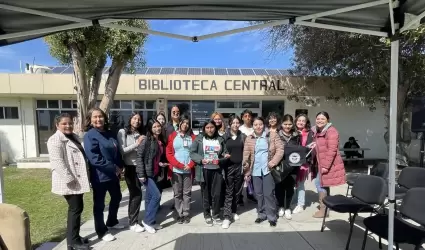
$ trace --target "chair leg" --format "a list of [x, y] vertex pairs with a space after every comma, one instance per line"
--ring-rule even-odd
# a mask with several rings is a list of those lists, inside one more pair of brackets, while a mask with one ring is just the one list
[[379, 249], [382, 249], [382, 240], [380, 236], [379, 239]]
[[362, 250], [364, 250], [366, 245], [367, 238], [368, 232], [367, 227], [365, 230], [362, 246]]
[[396, 250], [399, 250], [399, 245], [400, 244], [396, 243], [395, 242]]
[[348, 238], [346, 246], [346, 248], [344, 249], [349, 250], [349, 247], [352, 235], [353, 228], [355, 219], [357, 215], [357, 213], [354, 213], [351, 220], [350, 221], [350, 229]]
[[347, 187], [346, 196], [347, 198], [349, 193], [350, 188], [349, 184]]
[[323, 218], [321, 229], [321, 232], [323, 232], [325, 227], [325, 221], [328, 210], [328, 209], [327, 205], [325, 209], [325, 214]]
[[414, 249], [415, 250], [420, 250], [421, 246], [422, 245], [416, 245]]

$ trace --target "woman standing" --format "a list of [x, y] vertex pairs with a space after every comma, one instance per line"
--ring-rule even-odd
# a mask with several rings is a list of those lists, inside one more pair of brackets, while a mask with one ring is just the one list
[[[289, 220], [292, 219], [291, 210], [290, 208], [292, 199], [294, 195], [295, 181], [298, 172], [298, 168], [294, 168], [294, 170], [287, 174], [287, 176], [280, 183], [276, 184], [276, 196], [278, 204], [280, 208], [278, 213], [280, 217], [285, 216], [285, 218]], [[292, 116], [288, 114], [283, 116], [282, 123], [282, 128], [279, 132], [279, 135], [283, 142], [283, 146], [288, 145], [300, 145], [300, 139], [299, 134], [295, 131], [294, 121]]]
[[258, 224], [268, 219], [270, 226], [275, 227], [277, 222], [276, 213], [276, 203], [274, 195], [275, 187], [274, 179], [270, 173], [270, 169], [274, 168], [281, 160], [283, 156], [283, 144], [277, 133], [270, 133], [268, 137], [265, 131], [264, 119], [260, 117], [255, 117], [253, 123], [254, 133], [250, 136], [247, 137], [244, 147], [243, 158], [243, 164], [245, 172], [245, 179], [250, 180], [252, 175], [255, 194], [258, 202], [257, 207], [258, 218], [254, 222]]
[[[124, 163], [116, 139], [116, 135], [109, 130], [109, 125], [107, 116], [100, 108], [92, 108], [88, 113], [86, 119], [84, 141], [84, 147], [90, 168], [90, 179], [93, 190], [93, 199], [94, 205], [93, 209], [94, 215], [95, 230], [99, 238], [105, 241], [111, 241], [116, 238], [108, 232], [108, 228], [121, 229], [125, 227], [120, 225], [117, 216], [120, 202], [122, 198], [119, 179]], [[108, 218], [105, 225], [104, 218], [105, 199], [107, 191], [111, 198], [110, 200]]]
[[315, 135], [314, 137], [315, 141], [315, 150], [317, 163], [317, 167], [313, 169], [315, 172], [312, 177], [315, 176], [315, 182], [319, 197], [320, 209], [312, 216], [316, 218], [323, 218], [325, 215], [325, 206], [323, 203], [323, 198], [330, 194], [330, 187], [346, 184], [345, 174], [345, 170], [343, 161], [339, 151], [339, 133], [329, 120], [330, 118], [327, 112], [321, 111], [316, 116], [316, 125], [312, 129]]
[[269, 132], [278, 132], [280, 129], [280, 120], [279, 115], [274, 112], [270, 112], [267, 118], [266, 119], [267, 128], [266, 131]]
[[128, 187], [129, 193], [128, 218], [129, 220], [130, 230], [139, 233], [145, 230], [138, 222], [140, 208], [142, 200], [142, 192], [141, 185], [136, 173], [136, 168], [137, 148], [145, 138], [143, 128], [142, 130], [143, 117], [137, 112], [133, 112], [130, 117], [127, 128], [119, 130], [117, 137], [121, 152], [124, 158], [125, 168], [124, 176]]
[[80, 236], [81, 215], [84, 207], [83, 198], [84, 193], [90, 192], [90, 186], [88, 178], [87, 167], [84, 150], [76, 135], [73, 132], [73, 123], [71, 115], [63, 113], [55, 118], [55, 122], [57, 130], [47, 141], [47, 145], [51, 167], [52, 177], [52, 193], [64, 196], [68, 204], [67, 235], [67, 244], [69, 249], [82, 250], [89, 249], [88, 245], [84, 245], [89, 242]]
[[208, 226], [212, 226], [214, 224], [219, 225], [223, 224], [219, 216], [220, 208], [220, 198], [223, 180], [222, 167], [223, 164], [226, 159], [225, 157], [226, 149], [224, 140], [218, 133], [218, 127], [214, 121], [215, 120], [210, 120], [205, 122], [202, 128], [202, 133], [198, 135], [192, 144], [190, 155], [191, 159], [197, 164], [195, 171], [196, 180], [201, 183], [201, 190], [203, 202], [204, 215], [205, 221]]
[[218, 112], [214, 112], [211, 116], [211, 119], [214, 120], [214, 121], [218, 128], [218, 133], [221, 137], [222, 136], [224, 135], [226, 130], [226, 126], [224, 122], [224, 118], [222, 114]]
[[136, 168], [136, 172], [139, 179], [146, 188], [145, 203], [145, 216], [142, 223], [148, 233], [154, 233], [162, 227], [156, 223], [156, 216], [160, 205], [161, 195], [157, 182], [160, 169], [163, 165], [161, 158], [165, 151], [164, 145], [161, 133], [162, 128], [159, 122], [151, 118], [147, 123], [147, 127], [146, 138], [137, 149]]
[[175, 209], [177, 213], [177, 223], [181, 224], [190, 222], [190, 218], [189, 216], [190, 210], [192, 183], [192, 171], [194, 168], [195, 164], [190, 157], [190, 148], [196, 136], [190, 133], [190, 118], [184, 114], [180, 119], [178, 131], [174, 131], [169, 137], [166, 149], [166, 154], [167, 158], [170, 163], [170, 170], [169, 172], [172, 176], [172, 183], [174, 194]]
[[242, 166], [243, 152], [246, 135], [239, 130], [242, 120], [237, 116], [231, 116], [229, 120], [230, 125], [230, 129], [225, 132], [227, 133], [223, 136], [228, 154], [229, 159], [226, 163], [225, 174], [225, 191], [224, 214], [224, 219], [222, 228], [226, 229], [229, 228], [231, 222], [238, 220], [237, 209], [238, 200], [242, 192], [243, 186], [243, 179], [241, 174], [243, 171]]
[[[292, 212], [294, 214], [302, 212], [304, 210], [305, 202], [305, 182], [308, 177], [310, 170], [310, 163], [308, 162], [303, 165], [300, 168], [297, 175], [296, 180], [297, 204], [297, 205]], [[311, 126], [310, 121], [305, 114], [299, 114], [295, 119], [295, 123], [299, 134], [301, 139], [300, 140], [302, 146], [307, 147], [311, 147], [313, 140], [313, 134], [310, 128]], [[308, 160], [311, 158], [307, 159]]]

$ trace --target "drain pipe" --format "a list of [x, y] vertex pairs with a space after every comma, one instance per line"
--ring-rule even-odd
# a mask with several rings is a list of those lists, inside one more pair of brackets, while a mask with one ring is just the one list
[[19, 103], [20, 117], [21, 128], [22, 140], [22, 157], [25, 158], [26, 158], [27, 153], [26, 150], [26, 135], [25, 130], [26, 132], [25, 125], [24, 114], [25, 114], [22, 108], [22, 99], [19, 99]]

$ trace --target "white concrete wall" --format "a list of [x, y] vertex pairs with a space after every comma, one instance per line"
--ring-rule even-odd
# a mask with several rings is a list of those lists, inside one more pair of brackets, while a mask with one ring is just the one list
[[34, 100], [29, 98], [24, 99], [10, 98], [12, 99], [0, 98], [0, 106], [11, 106], [18, 107], [19, 111], [19, 119], [0, 119], [0, 133], [1, 149], [3, 156], [7, 156], [7, 159], [2, 159], [10, 162], [14, 162], [18, 159], [32, 157], [37, 157], [37, 144], [35, 111]]
[[329, 112], [330, 120], [340, 133], [340, 147], [344, 147], [343, 146], [350, 136], [354, 136], [358, 141], [360, 147], [372, 149], [369, 151], [365, 151], [365, 158], [388, 158], [387, 148], [383, 136], [385, 132], [385, 122], [384, 109], [379, 106], [374, 112], [369, 111], [368, 107], [359, 105], [349, 106], [341, 101], [337, 103], [333, 101], [328, 102], [322, 99], [316, 107], [308, 107], [306, 108], [304, 104], [291, 101], [285, 101], [285, 113], [294, 114], [296, 109], [308, 109], [308, 115], [313, 126], [316, 114], [321, 111]]

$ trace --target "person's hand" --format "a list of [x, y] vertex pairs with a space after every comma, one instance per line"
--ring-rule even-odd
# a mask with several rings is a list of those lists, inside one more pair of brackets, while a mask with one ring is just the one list
[[246, 161], [243, 165], [243, 168], [246, 169], [249, 167], [248, 161], [247, 163]]
[[191, 168], [187, 165], [185, 165], [184, 168], [185, 171], [189, 171]]
[[247, 182], [251, 180], [251, 176], [249, 175], [245, 175], [244, 178], [245, 182], [246, 180]]
[[209, 163], [210, 162], [206, 159], [203, 159], [202, 162], [203, 165], [205, 165]]
[[147, 136], [142, 135], [140, 136], [139, 136], [136, 142], [139, 146], [140, 145], [146, 137]]
[[122, 173], [122, 169], [117, 166], [116, 167], [116, 175], [118, 176]]
[[147, 182], [146, 181], [146, 178], [139, 178], [139, 180], [143, 183]]
[[269, 170], [273, 168], [274, 167], [271, 163], [270, 161], [268, 164], [269, 165], [267, 165]]
[[313, 142], [309, 144], [305, 147], [307, 147], [311, 149], [315, 147], [316, 146], [316, 142]]
[[225, 154], [224, 158], [228, 159], [228, 157], [229, 159], [231, 155], [229, 154]]
[[321, 173], [325, 173], [324, 174], [328, 173], [328, 169], [324, 168], [322, 168], [321, 171]]

